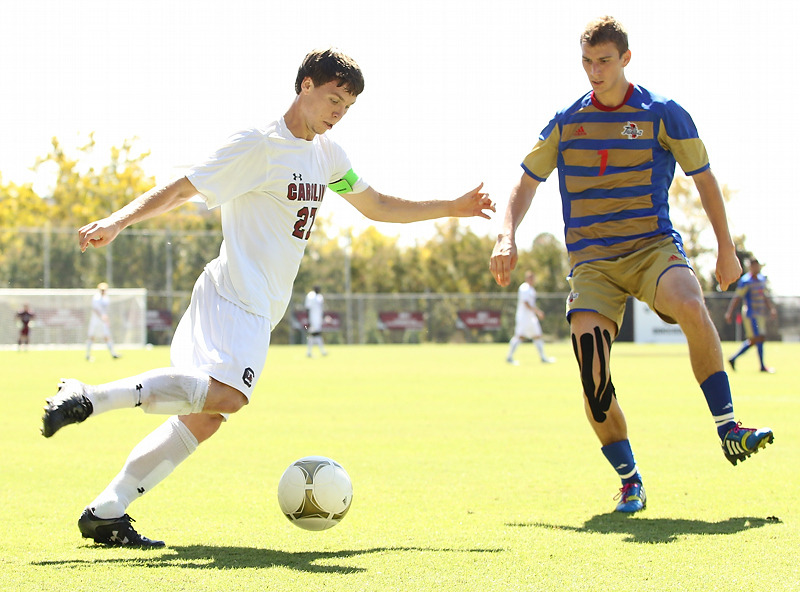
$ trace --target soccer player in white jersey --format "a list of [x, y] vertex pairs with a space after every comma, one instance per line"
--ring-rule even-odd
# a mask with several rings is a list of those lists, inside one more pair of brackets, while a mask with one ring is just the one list
[[106, 218], [84, 225], [79, 231], [80, 250], [108, 245], [126, 226], [163, 214], [199, 194], [210, 208], [221, 208], [223, 240], [218, 257], [206, 265], [195, 286], [189, 306], [178, 326], [171, 347], [171, 366], [94, 387], [72, 379], [62, 380], [57, 394], [48, 400], [43, 419], [42, 435], [49, 437], [62, 427], [114, 409], [141, 407], [145, 412], [171, 415], [168, 420], [136, 445], [119, 474], [83, 511], [77, 524], [82, 535], [104, 545], [157, 547], [165, 544], [140, 535], [132, 526], [127, 510], [131, 502], [150, 490], [218, 430], [225, 419], [246, 405], [262, 373], [272, 328], [282, 319], [289, 302], [293, 283], [322, 199], [337, 193], [371, 220], [402, 223], [445, 217], [488, 217], [496, 208], [481, 185], [452, 200], [413, 201], [381, 194], [355, 173], [344, 151], [325, 134], [343, 118], [363, 89], [363, 76], [356, 62], [340, 52], [330, 49], [310, 52], [300, 65], [295, 84], [296, 96], [285, 115], [273, 123], [236, 133], [205, 162], [192, 168], [186, 176], [145, 193]]
[[108, 287], [108, 283], [102, 282], [97, 287], [97, 292], [93, 295], [90, 314], [90, 319], [87, 333], [86, 354], [86, 360], [91, 361], [92, 359], [91, 352], [93, 344], [96, 338], [102, 338], [106, 344], [109, 352], [113, 358], [120, 358], [116, 352], [111, 332], [109, 315], [110, 299], [107, 293]]
[[327, 356], [322, 335], [322, 330], [324, 322], [324, 299], [319, 286], [314, 286], [312, 290], [306, 295], [305, 302], [305, 306], [307, 313], [307, 357], [312, 357], [312, 349], [315, 344], [323, 356]]
[[509, 349], [506, 360], [510, 364], [518, 366], [518, 362], [514, 359], [514, 353], [521, 342], [525, 339], [531, 340], [537, 348], [542, 363], [552, 363], [556, 360], [545, 355], [540, 320], [544, 318], [544, 313], [536, 304], [537, 293], [535, 287], [535, 273], [529, 269], [525, 274], [525, 280], [520, 286], [518, 290], [517, 307], [515, 321], [515, 333], [509, 343]]

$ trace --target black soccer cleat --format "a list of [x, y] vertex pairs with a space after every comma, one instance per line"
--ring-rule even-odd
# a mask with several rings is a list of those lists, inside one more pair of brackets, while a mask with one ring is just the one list
[[47, 400], [47, 405], [44, 409], [41, 432], [43, 436], [49, 438], [64, 426], [74, 423], [79, 423], [85, 420], [93, 411], [93, 406], [91, 402], [85, 395], [85, 385], [74, 379], [67, 379], [60, 382], [57, 395]]
[[119, 518], [107, 519], [98, 518], [89, 507], [85, 508], [78, 521], [78, 526], [83, 537], [93, 539], [95, 543], [111, 546], [141, 548], [145, 549], [165, 547], [165, 542], [150, 539], [138, 533], [130, 523], [135, 521], [127, 514]]

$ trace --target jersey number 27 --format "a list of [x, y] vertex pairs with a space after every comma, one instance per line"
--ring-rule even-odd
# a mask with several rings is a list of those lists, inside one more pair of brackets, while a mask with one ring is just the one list
[[296, 221], [292, 235], [298, 239], [307, 240], [309, 239], [315, 219], [317, 208], [302, 207], [297, 213], [298, 220]]

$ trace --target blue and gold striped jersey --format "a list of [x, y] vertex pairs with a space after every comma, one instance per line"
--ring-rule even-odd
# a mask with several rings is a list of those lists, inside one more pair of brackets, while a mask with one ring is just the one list
[[740, 277], [735, 294], [743, 300], [744, 312], [747, 317], [766, 316], [769, 311], [767, 303], [767, 278], [762, 274], [753, 275], [749, 272]]
[[697, 174], [710, 168], [707, 153], [689, 114], [676, 103], [631, 84], [623, 104], [611, 109], [595, 101], [592, 91], [566, 109], [559, 111], [541, 133], [538, 142], [522, 163], [523, 170], [535, 179], [544, 182], [554, 169], [558, 168], [566, 242], [572, 267], [588, 261], [613, 258], [627, 254], [669, 237], [681, 246], [681, 238], [669, 219], [668, 193], [674, 174], [676, 161], [687, 175]]

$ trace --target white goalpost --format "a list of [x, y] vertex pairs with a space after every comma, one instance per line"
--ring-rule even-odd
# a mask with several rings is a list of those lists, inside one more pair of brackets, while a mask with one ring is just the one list
[[[33, 317], [30, 323], [29, 344], [30, 349], [65, 349], [86, 346], [92, 299], [97, 289], [0, 289], [0, 349], [12, 349], [17, 347], [22, 324], [18, 314], [27, 305]], [[147, 334], [146, 321], [146, 303], [147, 289], [116, 289], [110, 288], [106, 292], [110, 300], [109, 316], [112, 336], [116, 346], [124, 348], [143, 347], [146, 343]], [[104, 343], [95, 344], [104, 347]]]

